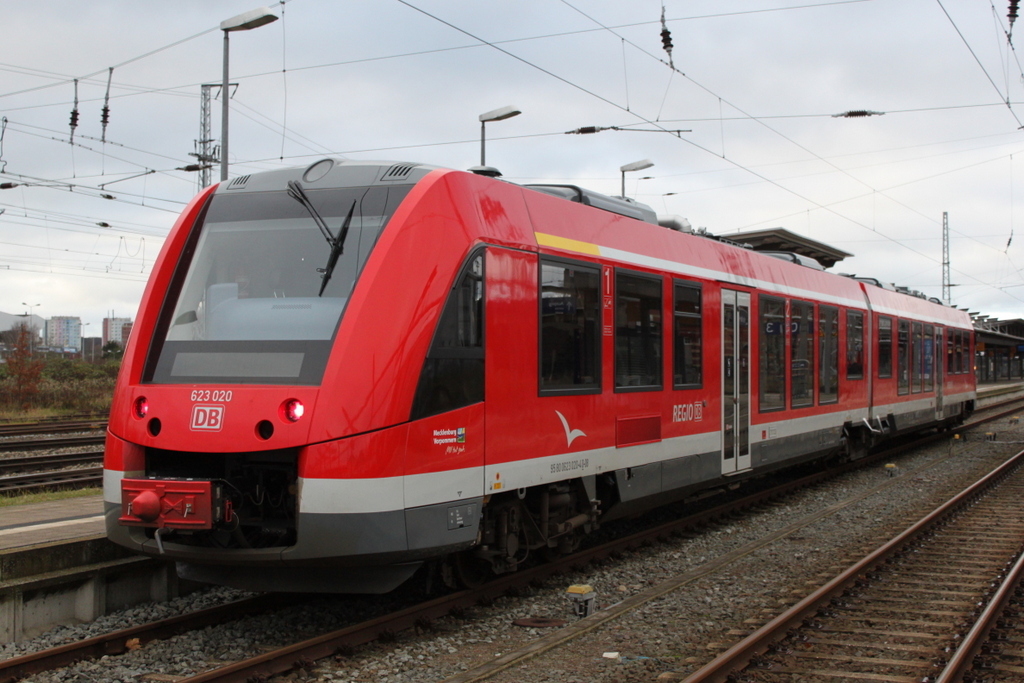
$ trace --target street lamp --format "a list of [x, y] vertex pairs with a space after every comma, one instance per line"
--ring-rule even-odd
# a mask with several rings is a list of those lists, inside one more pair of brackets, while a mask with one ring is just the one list
[[38, 303], [33, 306], [22, 301], [22, 305], [29, 308], [28, 319], [28, 326], [30, 334], [30, 355], [34, 355], [34, 339], [35, 335], [33, 318], [34, 316], [33, 309], [42, 305]]
[[276, 21], [278, 17], [267, 7], [257, 9], [249, 11], [221, 22], [220, 27], [224, 33], [223, 56], [222, 108], [221, 163], [221, 181], [227, 180], [228, 174], [228, 117], [229, 107], [228, 103], [229, 73], [229, 32], [250, 30]]
[[625, 173], [642, 170], [652, 167], [654, 163], [648, 159], [642, 160], [626, 164], [620, 167], [622, 181], [621, 182], [621, 196], [625, 198], [626, 194], [625, 189]]
[[487, 122], [498, 121], [504, 120], [521, 114], [520, 110], [513, 106], [508, 106], [490, 111], [478, 116], [481, 123], [481, 154], [480, 167], [486, 166], [485, 159], [485, 126]]

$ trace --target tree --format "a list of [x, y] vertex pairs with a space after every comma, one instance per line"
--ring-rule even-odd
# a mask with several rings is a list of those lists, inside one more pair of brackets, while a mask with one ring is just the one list
[[123, 355], [124, 349], [120, 343], [116, 341], [110, 341], [102, 347], [102, 358], [105, 360], [113, 359], [118, 361]]
[[32, 332], [27, 324], [22, 324], [15, 327], [17, 334], [12, 353], [7, 358], [7, 372], [14, 380], [15, 400], [25, 408], [29, 408], [32, 400], [38, 393], [40, 377], [44, 366], [44, 360], [34, 357], [31, 352], [31, 336]]

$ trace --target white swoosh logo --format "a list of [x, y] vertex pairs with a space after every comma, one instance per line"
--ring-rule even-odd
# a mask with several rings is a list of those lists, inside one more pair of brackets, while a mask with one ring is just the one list
[[574, 429], [570, 430], [569, 424], [563, 414], [556, 410], [555, 411], [562, 423], [567, 439], [567, 444], [570, 448], [573, 441], [580, 436], [586, 436], [585, 433], [578, 429]]

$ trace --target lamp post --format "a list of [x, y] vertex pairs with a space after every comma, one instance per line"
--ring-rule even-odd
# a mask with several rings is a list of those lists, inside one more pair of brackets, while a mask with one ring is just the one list
[[42, 305], [38, 303], [33, 305], [22, 302], [22, 305], [28, 307], [29, 311], [28, 315], [28, 326], [30, 334], [30, 355], [34, 355], [34, 341], [35, 333], [34, 329], [33, 312], [34, 308]]
[[222, 106], [221, 163], [221, 181], [227, 180], [228, 174], [228, 120], [229, 106], [228, 102], [229, 74], [229, 32], [249, 30], [277, 21], [278, 17], [266, 7], [257, 9], [249, 11], [221, 22], [220, 27], [224, 34], [223, 55]]
[[652, 167], [654, 163], [648, 159], [642, 160], [626, 164], [620, 167], [621, 177], [621, 196], [625, 198], [626, 194], [625, 189], [625, 173], [642, 170]]
[[508, 106], [490, 111], [478, 116], [481, 123], [481, 148], [480, 167], [486, 166], [485, 159], [485, 126], [487, 122], [498, 121], [504, 120], [521, 114], [520, 110], [513, 106]]

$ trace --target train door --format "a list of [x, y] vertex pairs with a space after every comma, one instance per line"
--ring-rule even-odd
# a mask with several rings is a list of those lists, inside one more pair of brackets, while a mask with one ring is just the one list
[[749, 469], [751, 464], [749, 436], [750, 397], [750, 293], [722, 289], [722, 368], [723, 405], [722, 422], [722, 474], [730, 474]]
[[944, 378], [946, 363], [946, 351], [947, 347], [944, 338], [944, 327], [936, 326], [934, 331], [933, 354], [933, 371], [936, 393], [935, 420], [943, 420], [944, 406], [943, 400], [944, 394]]

